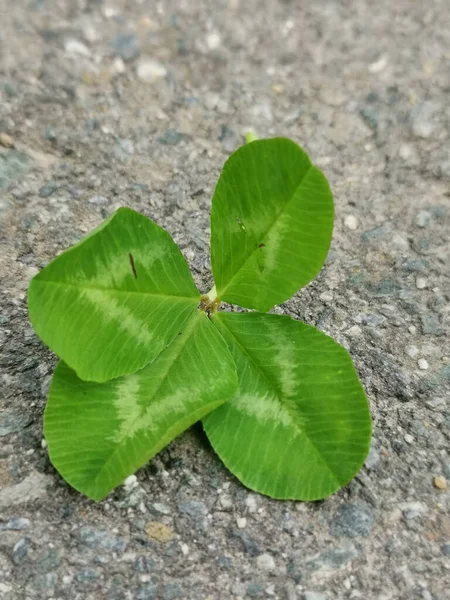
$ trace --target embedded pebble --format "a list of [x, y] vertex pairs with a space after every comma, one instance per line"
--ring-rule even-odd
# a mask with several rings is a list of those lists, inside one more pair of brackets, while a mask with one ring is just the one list
[[416, 280], [416, 285], [417, 289], [424, 289], [427, 287], [428, 281], [426, 278], [421, 277], [417, 277]]
[[418, 360], [418, 365], [419, 369], [423, 370], [427, 370], [429, 367], [429, 365], [426, 359], [422, 358]]
[[133, 474], [129, 476], [124, 480], [123, 484], [126, 489], [127, 490], [131, 490], [137, 486], [138, 485], [138, 481], [136, 475]]
[[256, 496], [254, 494], [250, 494], [245, 498], [245, 503], [248, 509], [249, 513], [255, 513], [257, 509], [258, 505]]
[[178, 506], [180, 512], [184, 513], [192, 517], [204, 517], [207, 513], [207, 507], [203, 502], [194, 500], [189, 500], [191, 501], [181, 502]]
[[28, 555], [28, 551], [31, 545], [31, 540], [27, 537], [22, 537], [14, 546], [12, 553], [12, 557], [14, 564], [18, 565], [22, 563], [26, 559]]
[[374, 445], [371, 445], [368, 456], [367, 457], [365, 463], [365, 467], [369, 469], [375, 469], [378, 465], [380, 461], [380, 456], [377, 450]]
[[414, 437], [410, 434], [405, 434], [404, 437], [405, 442], [411, 445], [413, 442], [414, 444]]
[[117, 536], [104, 529], [99, 529], [89, 526], [84, 526], [79, 531], [79, 537], [80, 543], [90, 548], [103, 551], [117, 551], [124, 552], [129, 542], [123, 538]]
[[171, 509], [168, 505], [161, 503], [153, 503], [151, 506], [152, 509], [157, 512], [165, 515], [169, 515], [171, 513]]
[[149, 539], [152, 539], [156, 541], [165, 543], [172, 540], [174, 537], [174, 533], [173, 529], [163, 523], [155, 521], [152, 521], [147, 524], [145, 528], [146, 533]]
[[165, 145], [174, 146], [181, 142], [185, 138], [184, 134], [174, 129], [170, 128], [171, 129], [166, 130], [163, 135], [161, 135], [158, 139], [159, 142]]
[[305, 591], [304, 593], [303, 600], [326, 600], [326, 596], [322, 592], [310, 591]]
[[429, 508], [422, 502], [416, 501], [411, 502], [399, 503], [399, 508], [402, 512], [405, 519], [410, 520], [415, 519], [427, 513]]
[[333, 536], [342, 536], [351, 538], [361, 536], [368, 536], [375, 523], [375, 515], [373, 509], [366, 505], [354, 503], [347, 503], [339, 506], [336, 514], [330, 524], [330, 530]]
[[405, 347], [405, 352], [409, 357], [414, 359], [415, 358], [417, 357], [419, 352], [418, 348], [414, 345], [409, 345]]
[[369, 72], [373, 74], [377, 74], [385, 69], [388, 63], [388, 59], [387, 56], [381, 56], [377, 61], [370, 63], [369, 67], [368, 68]]
[[344, 220], [344, 224], [348, 229], [352, 230], [356, 230], [358, 226], [358, 222], [355, 216], [353, 215], [347, 215]]
[[69, 54], [73, 54], [86, 57], [90, 57], [91, 53], [89, 49], [86, 45], [79, 41], [75, 39], [70, 39], [65, 42], [65, 49]]
[[236, 521], [237, 526], [239, 529], [243, 529], [246, 527], [247, 523], [247, 519], [244, 517], [240, 518], [237, 518]]
[[39, 196], [42, 198], [46, 198], [53, 194], [59, 187], [59, 185], [54, 181], [50, 181], [39, 189]]
[[157, 82], [165, 78], [167, 74], [167, 71], [163, 64], [156, 60], [149, 58], [143, 58], [139, 60], [136, 69], [136, 73], [138, 78], [142, 81], [148, 83], [152, 83]]
[[246, 596], [252, 598], [261, 598], [264, 591], [264, 587], [260, 584], [255, 582], [248, 584], [246, 590]]
[[245, 531], [237, 531], [237, 530], [232, 533], [233, 537], [240, 541], [242, 549], [244, 552], [252, 556], [255, 556], [259, 554], [259, 549], [257, 544], [253, 537], [252, 537]]
[[19, 413], [5, 412], [0, 415], [0, 437], [5, 437], [13, 433], [17, 433], [21, 431], [27, 427], [31, 422], [31, 415], [24, 413]]
[[6, 148], [13, 148], [14, 146], [14, 139], [9, 134], [2, 132], [0, 132], [0, 145], [1, 145]]
[[334, 568], [339, 568], [349, 563], [359, 555], [359, 550], [354, 546], [349, 544], [349, 545], [326, 549], [317, 555], [306, 560], [306, 567], [315, 570], [328, 570]]
[[14, 518], [10, 520], [5, 523], [0, 523], [0, 531], [9, 531], [7, 530], [17, 531], [22, 530], [28, 528], [30, 524], [30, 520], [26, 518], [22, 518]]
[[158, 586], [154, 584], [150, 583], [143, 583], [138, 587], [137, 592], [135, 596], [136, 600], [156, 600], [158, 597]]
[[228, 509], [232, 508], [233, 504], [233, 500], [232, 499], [229, 495], [225, 494], [224, 494], [219, 497], [219, 502], [222, 508], [227, 509]]
[[89, 198], [88, 201], [89, 204], [98, 205], [104, 205], [108, 203], [108, 199], [105, 197], [100, 195], [96, 195]]
[[206, 41], [208, 46], [209, 50], [214, 50], [218, 48], [220, 46], [221, 42], [221, 38], [219, 33], [217, 32], [212, 32], [207, 35]]
[[51, 483], [53, 483], [53, 478], [47, 475], [34, 471], [19, 483], [9, 487], [6, 487], [0, 490], [0, 508], [9, 508], [12, 506], [18, 505], [37, 500], [42, 499], [47, 495], [47, 486]]
[[442, 476], [435, 476], [433, 480], [433, 483], [435, 487], [441, 490], [446, 490], [448, 486], [447, 480]]
[[256, 561], [257, 565], [258, 568], [263, 571], [270, 572], [274, 571], [276, 567], [276, 564], [274, 559], [271, 554], [266, 553], [257, 557]]
[[420, 158], [415, 147], [411, 144], [405, 144], [400, 145], [399, 151], [399, 155], [408, 165], [413, 166], [419, 164]]
[[431, 215], [432, 214], [427, 211], [424, 210], [420, 211], [416, 217], [416, 222], [415, 220], [416, 225], [420, 228], [424, 228], [428, 226], [430, 223], [431, 219]]

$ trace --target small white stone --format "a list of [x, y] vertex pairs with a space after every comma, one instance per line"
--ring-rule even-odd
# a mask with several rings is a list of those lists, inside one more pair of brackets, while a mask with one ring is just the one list
[[138, 555], [134, 552], [126, 552], [122, 557], [120, 560], [123, 562], [126, 562], [131, 563], [135, 561], [137, 556]]
[[118, 74], [122, 74], [125, 72], [126, 68], [125, 64], [122, 58], [118, 57], [116, 57], [113, 62], [112, 65], [114, 73]]
[[419, 352], [418, 348], [414, 345], [409, 345], [405, 347], [405, 353], [411, 358], [416, 358]]
[[41, 447], [44, 449], [46, 449], [48, 444], [47, 445], [47, 441], [44, 439], [42, 439], [41, 442]]
[[414, 442], [414, 438], [413, 436], [409, 434], [405, 434], [404, 437], [405, 442], [409, 444], [412, 444]]
[[222, 507], [222, 508], [227, 509], [231, 508], [233, 505], [233, 503], [232, 498], [227, 494], [223, 494], [225, 495], [221, 495], [219, 499], [219, 502]]
[[422, 277], [417, 277], [416, 280], [416, 285], [417, 289], [425, 289], [427, 286], [428, 282], [426, 278]]
[[392, 245], [396, 247], [401, 250], [405, 251], [409, 250], [409, 243], [407, 239], [405, 237], [398, 233], [394, 233], [390, 241]]
[[130, 490], [137, 486], [138, 484], [137, 478], [135, 475], [131, 475], [125, 479], [123, 484], [126, 489]]
[[347, 215], [344, 220], [344, 224], [347, 228], [352, 230], [356, 230], [358, 226], [358, 222], [355, 216], [353, 215]]
[[245, 500], [245, 503], [248, 509], [249, 513], [255, 513], [257, 510], [257, 503], [256, 496], [253, 494], [249, 494]]
[[152, 506], [153, 509], [160, 513], [165, 515], [169, 515], [171, 512], [171, 510], [169, 506], [165, 504], [161, 503], [153, 503]]
[[320, 296], [319, 298], [324, 302], [332, 302], [333, 298], [333, 296], [332, 292], [323, 292]]
[[400, 158], [410, 165], [415, 165], [419, 163], [420, 159], [416, 149], [413, 145], [408, 143], [403, 143], [399, 148], [398, 155], [399, 153]]
[[189, 551], [189, 546], [185, 543], [181, 543], [181, 545], [180, 545], [183, 556], [187, 556], [188, 555], [190, 550]]
[[246, 527], [247, 523], [247, 519], [244, 517], [240, 518], [237, 518], [236, 520], [237, 526], [239, 529], [243, 529]]
[[116, 7], [111, 5], [107, 5], [103, 7], [103, 13], [106, 18], [110, 19], [114, 17], [119, 15], [120, 13], [119, 9]]
[[387, 66], [388, 62], [387, 57], [383, 55], [380, 59], [374, 62], [369, 65], [368, 69], [370, 73], [375, 74], [381, 72]]
[[361, 336], [362, 332], [361, 327], [358, 326], [360, 325], [353, 325], [353, 326], [349, 328], [346, 332], [347, 335], [351, 337], [357, 337]]
[[417, 328], [413, 325], [412, 325], [408, 327], [408, 331], [413, 335], [417, 333]]
[[413, 502], [408, 502], [400, 503], [398, 506], [402, 512], [409, 511], [413, 511], [420, 514], [424, 514], [428, 512], [428, 508], [427, 505], [421, 502], [411, 501]]
[[86, 45], [79, 41], [74, 39], [70, 39], [65, 42], [65, 50], [70, 54], [74, 54], [82, 56], [89, 57], [91, 54], [89, 49]]
[[219, 33], [217, 32], [212, 32], [207, 35], [206, 41], [209, 49], [212, 50], [216, 49], [220, 46], [221, 42], [221, 38]]
[[156, 60], [149, 58], [142, 58], [138, 63], [136, 69], [137, 77], [142, 81], [148, 83], [153, 83], [161, 80], [167, 75], [167, 71], [163, 64]]
[[256, 561], [257, 563], [257, 567], [262, 570], [268, 572], [274, 571], [276, 567], [276, 565], [274, 559], [270, 554], [266, 553], [259, 556], [258, 556]]
[[423, 358], [422, 358], [418, 360], [418, 365], [419, 369], [423, 370], [427, 370], [429, 367], [427, 360]]

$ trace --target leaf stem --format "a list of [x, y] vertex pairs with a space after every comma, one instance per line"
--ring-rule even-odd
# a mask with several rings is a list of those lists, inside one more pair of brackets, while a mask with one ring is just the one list
[[245, 133], [245, 142], [248, 143], [252, 142], [258, 139], [257, 135], [256, 134], [253, 130], [250, 130]]
[[214, 302], [217, 298], [217, 294], [216, 285], [214, 284], [210, 291], [206, 294], [207, 298], [212, 302]]

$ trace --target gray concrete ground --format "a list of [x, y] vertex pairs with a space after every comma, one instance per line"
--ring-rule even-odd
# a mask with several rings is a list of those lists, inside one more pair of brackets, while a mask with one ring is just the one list
[[[1, 599], [213, 600], [251, 598], [290, 600], [375, 599], [450, 599], [449, 315], [450, 115], [450, 8], [448, 0], [409, 1], [183, 0], [0, 0], [0, 275], [1, 279], [0, 502], [0, 595]], [[27, 320], [26, 289], [32, 275], [122, 204], [143, 212], [167, 228], [181, 247], [203, 292], [211, 287], [208, 253], [210, 199], [225, 157], [243, 141], [242, 134], [250, 126], [261, 136], [286, 135], [303, 145], [329, 178], [336, 197], [336, 228], [330, 257], [319, 279], [278, 310], [317, 325], [350, 349], [369, 396], [374, 420], [373, 446], [365, 468], [351, 484], [328, 500], [315, 503], [278, 502], [249, 492], [225, 470], [208, 445], [199, 425], [182, 436], [137, 474], [138, 487], [118, 490], [98, 505], [71, 490], [53, 470], [42, 442], [42, 415], [55, 357], [38, 341]]]

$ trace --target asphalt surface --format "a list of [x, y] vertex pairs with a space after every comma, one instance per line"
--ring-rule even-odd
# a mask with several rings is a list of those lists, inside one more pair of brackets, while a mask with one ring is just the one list
[[[447, 0], [381, 2], [257, 0], [175, 1], [0, 0], [0, 595], [1, 599], [218, 600], [257, 598], [288, 600], [444, 600], [450, 598], [450, 353], [449, 346], [450, 268], [450, 87], [449, 54], [450, 8]], [[209, 214], [212, 191], [223, 163], [251, 128], [261, 137], [287, 135], [303, 146], [329, 179], [336, 201], [335, 235], [327, 263], [317, 280], [276, 310], [315, 325], [349, 348], [369, 397], [374, 423], [373, 447], [363, 470], [347, 487], [325, 501], [313, 503], [278, 502], [250, 492], [222, 467], [198, 424], [137, 473], [136, 487], [121, 488], [101, 503], [93, 503], [69, 488], [52, 468], [42, 438], [42, 416], [55, 358], [36, 338], [27, 319], [26, 291], [30, 278], [55, 255], [75, 242], [120, 206], [131, 206], [167, 228], [184, 252], [201, 291], [210, 290]]]

